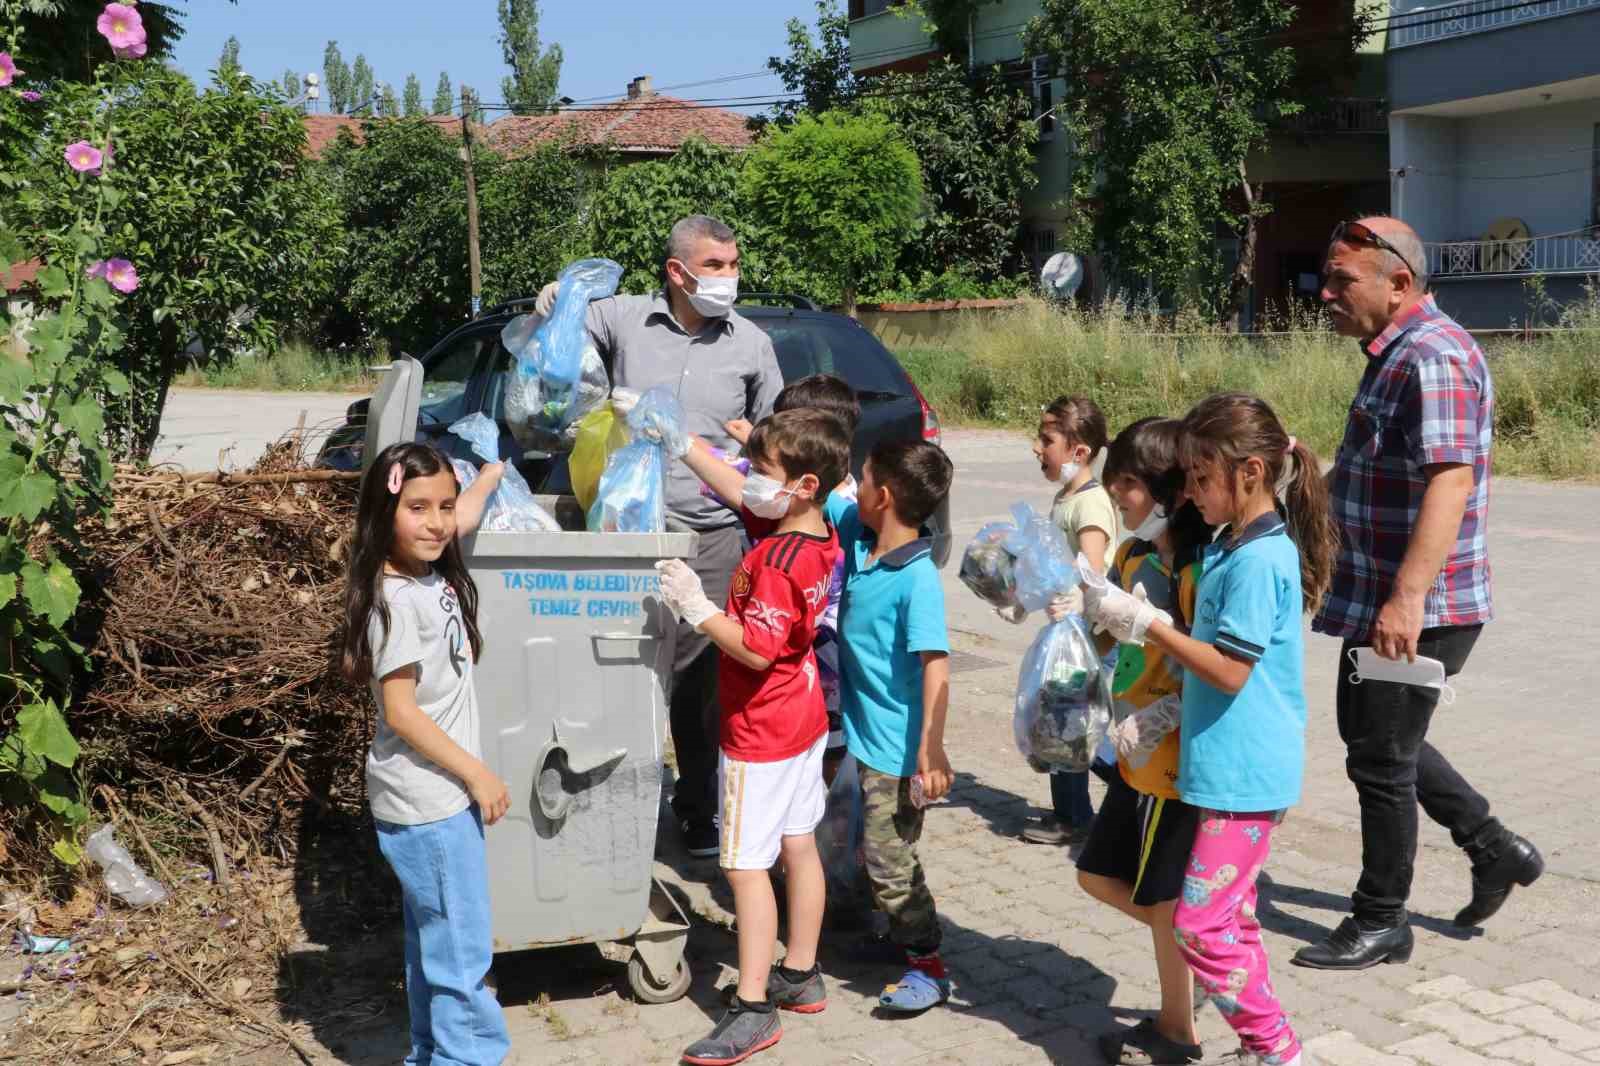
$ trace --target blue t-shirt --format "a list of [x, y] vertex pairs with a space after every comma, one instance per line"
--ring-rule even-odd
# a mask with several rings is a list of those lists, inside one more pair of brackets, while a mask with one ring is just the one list
[[1298, 550], [1279, 515], [1269, 512], [1251, 523], [1236, 537], [1222, 536], [1204, 553], [1191, 636], [1254, 664], [1243, 689], [1227, 695], [1188, 670], [1183, 687], [1180, 760], [1177, 788], [1183, 800], [1193, 806], [1240, 813], [1282, 810], [1299, 802], [1304, 766], [1306, 709], [1303, 678], [1302, 596]]
[[931, 557], [931, 538], [921, 538], [890, 552], [868, 565], [876, 534], [862, 526], [854, 502], [830, 509], [845, 559], [845, 585], [839, 613], [840, 701], [847, 748], [860, 762], [881, 773], [904, 777], [916, 774], [923, 722], [923, 652], [949, 652], [943, 593], [938, 571]]

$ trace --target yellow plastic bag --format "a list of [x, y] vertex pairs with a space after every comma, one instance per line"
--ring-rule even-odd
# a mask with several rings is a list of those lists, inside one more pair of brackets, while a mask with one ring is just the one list
[[591, 508], [598, 493], [599, 481], [610, 454], [627, 443], [629, 438], [625, 420], [617, 416], [609, 402], [579, 420], [574, 446], [569, 458], [569, 471], [573, 492], [585, 513]]

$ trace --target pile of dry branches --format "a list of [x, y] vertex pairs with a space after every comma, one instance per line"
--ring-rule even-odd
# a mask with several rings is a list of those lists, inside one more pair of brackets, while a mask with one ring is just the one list
[[[278, 446], [246, 474], [119, 470], [110, 517], [80, 532], [95, 571], [80, 616], [89, 619], [93, 677], [68, 716], [81, 743], [96, 819], [113, 821], [118, 837], [145, 869], [173, 891], [166, 903], [135, 912], [112, 898], [89, 863], [65, 894], [8, 900], [0, 924], [72, 937], [70, 952], [29, 958], [20, 980], [0, 981], [0, 991], [21, 991], [30, 1005], [11, 1042], [29, 1061], [168, 1064], [241, 1061], [255, 1046], [272, 1062], [309, 1054], [304, 1032], [283, 1024], [299, 1004], [319, 1001], [296, 962], [295, 944], [353, 936], [394, 916], [388, 881], [372, 869], [362, 770], [373, 715], [365, 690], [331, 675], [330, 641], [341, 616], [346, 552], [354, 523], [355, 485], [347, 476], [308, 469], [294, 439]], [[382, 982], [348, 981], [343, 1003], [317, 1005], [356, 1014], [381, 1009]]]

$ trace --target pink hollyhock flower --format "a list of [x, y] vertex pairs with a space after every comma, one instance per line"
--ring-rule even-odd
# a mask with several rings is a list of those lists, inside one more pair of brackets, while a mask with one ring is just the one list
[[25, 101], [30, 102], [36, 102], [42, 98], [42, 94], [36, 91], [28, 90], [21, 90], [18, 95]]
[[17, 74], [22, 73], [16, 66], [12, 57], [8, 52], [0, 52], [0, 87], [10, 86]]
[[85, 141], [80, 141], [68, 146], [65, 151], [65, 160], [72, 169], [79, 173], [86, 173], [92, 176], [99, 176], [104, 160], [101, 151]]
[[147, 52], [147, 44], [145, 40], [141, 40], [133, 44], [125, 47], [113, 47], [113, 56], [118, 59], [136, 59], [144, 57]]
[[90, 278], [104, 278], [116, 290], [125, 294], [131, 293], [137, 289], [139, 280], [135, 267], [130, 261], [120, 258], [98, 261], [89, 267], [87, 273]]
[[146, 32], [136, 8], [130, 4], [109, 2], [97, 20], [97, 29], [108, 41], [113, 49], [128, 49], [135, 45], [144, 46], [146, 39]]

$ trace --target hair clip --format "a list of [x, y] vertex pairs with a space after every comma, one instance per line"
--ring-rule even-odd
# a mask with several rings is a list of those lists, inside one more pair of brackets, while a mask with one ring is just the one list
[[1288, 443], [1285, 452], [1286, 455], [1290, 455], [1295, 451], [1297, 444], [1297, 439], [1292, 435], [1288, 437]]
[[402, 489], [404, 478], [403, 463], [397, 459], [391, 464], [388, 475], [387, 484], [388, 491], [393, 495], [399, 495]]

